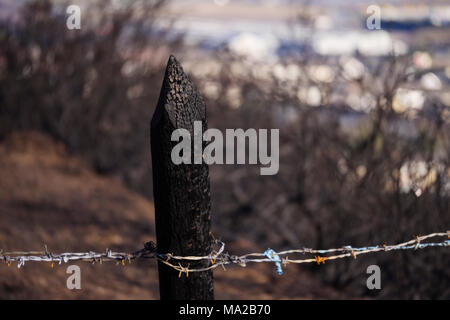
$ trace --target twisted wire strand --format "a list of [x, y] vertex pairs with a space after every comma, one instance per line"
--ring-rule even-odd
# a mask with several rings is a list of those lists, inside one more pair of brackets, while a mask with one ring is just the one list
[[[246, 268], [247, 263], [275, 263], [279, 275], [283, 274], [282, 267], [290, 263], [298, 264], [305, 263], [312, 263], [323, 264], [327, 261], [351, 257], [355, 259], [359, 255], [375, 252], [401, 250], [414, 250], [435, 247], [450, 247], [450, 240], [444, 240], [437, 242], [424, 242], [424, 240], [440, 237], [446, 237], [450, 239], [450, 231], [433, 233], [422, 236], [418, 236], [408, 241], [393, 245], [380, 245], [354, 248], [350, 246], [322, 250], [308, 248], [294, 249], [277, 252], [269, 248], [263, 253], [250, 253], [238, 256], [225, 252], [225, 243], [219, 240], [214, 240], [214, 244], [218, 246], [218, 250], [213, 250], [209, 255], [201, 256], [180, 256], [169, 253], [162, 254], [157, 252], [156, 246], [151, 242], [145, 243], [143, 249], [132, 253], [114, 252], [107, 248], [105, 252], [69, 252], [56, 254], [49, 252], [46, 245], [44, 251], [34, 251], [24, 252], [20, 251], [8, 252], [0, 251], [0, 258], [9, 266], [15, 261], [20, 269], [27, 261], [42, 262], [50, 262], [52, 267], [55, 262], [61, 264], [76, 261], [87, 261], [92, 263], [114, 261], [118, 264], [140, 259], [155, 259], [179, 272], [180, 278], [183, 273], [187, 276], [192, 272], [202, 272], [215, 269], [220, 266], [225, 270], [225, 265], [236, 264]], [[208, 265], [203, 267], [195, 267], [183, 266], [182, 262], [188, 262], [208, 261]], [[289, 259], [288, 254], [316, 255], [312, 258], [296, 259]]]

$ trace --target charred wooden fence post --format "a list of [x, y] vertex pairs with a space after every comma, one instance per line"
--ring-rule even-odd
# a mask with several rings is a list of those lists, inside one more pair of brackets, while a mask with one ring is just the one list
[[[207, 128], [205, 104], [203, 99], [176, 59], [170, 56], [166, 69], [158, 103], [151, 122], [151, 145], [157, 245], [158, 253], [171, 253], [182, 256], [195, 255], [208, 255], [211, 251], [210, 220], [210, 188], [208, 167], [202, 160], [202, 164], [174, 164], [171, 159], [172, 148], [179, 142], [171, 140], [172, 132], [176, 129], [187, 129], [194, 138], [194, 121], [202, 121], [203, 133]], [[161, 299], [176, 299], [205, 300], [214, 298], [213, 289], [213, 276], [212, 271], [183, 274], [180, 278], [178, 272], [159, 261], [158, 267]], [[204, 266], [209, 262], [193, 262], [190, 267]]]

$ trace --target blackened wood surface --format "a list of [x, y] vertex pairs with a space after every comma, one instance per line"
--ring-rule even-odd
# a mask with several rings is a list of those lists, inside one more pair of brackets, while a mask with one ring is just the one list
[[[203, 133], [207, 127], [204, 101], [191, 81], [186, 75], [177, 60], [172, 55], [168, 62], [157, 106], [151, 122], [151, 143], [157, 244], [157, 250], [161, 253], [172, 253], [176, 255], [209, 255], [211, 248], [210, 225], [210, 190], [208, 166], [204, 164], [186, 164], [174, 165], [171, 159], [171, 149], [179, 142], [171, 142], [172, 131], [180, 127], [189, 130], [193, 141], [194, 121], [202, 121]], [[179, 272], [159, 262], [158, 267], [161, 299], [213, 299], [213, 276], [211, 271], [190, 273], [187, 278], [185, 273], [179, 278]], [[204, 266], [205, 262], [193, 262], [190, 267]], [[192, 155], [194, 150], [192, 145]]]

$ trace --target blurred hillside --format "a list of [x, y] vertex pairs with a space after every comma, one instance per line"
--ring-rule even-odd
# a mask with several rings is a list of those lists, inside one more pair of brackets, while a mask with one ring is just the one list
[[[38, 132], [20, 132], [8, 136], [0, 145], [0, 220], [0, 247], [12, 250], [43, 250], [44, 243], [53, 252], [82, 251], [103, 251], [107, 249], [130, 252], [140, 249], [144, 242], [155, 241], [154, 222], [154, 209], [152, 203], [128, 189], [113, 179], [106, 178], [92, 172], [81, 159], [68, 155], [65, 146]], [[101, 264], [79, 263], [82, 274], [82, 291], [66, 289], [66, 265], [51, 265], [30, 262], [20, 269], [14, 265], [8, 268], [5, 264], [0, 264], [0, 299], [159, 299], [157, 266], [154, 260], [134, 262], [125, 266], [108, 263]], [[292, 268], [286, 270], [289, 277], [275, 278], [272, 265], [255, 265], [246, 268], [232, 267], [228, 273], [219, 268], [215, 272], [216, 299], [286, 299], [345, 298], [346, 294], [336, 292], [330, 287], [318, 289], [316, 277]], [[241, 238], [227, 245], [227, 250], [240, 251], [253, 251], [261, 249], [245, 239]]]

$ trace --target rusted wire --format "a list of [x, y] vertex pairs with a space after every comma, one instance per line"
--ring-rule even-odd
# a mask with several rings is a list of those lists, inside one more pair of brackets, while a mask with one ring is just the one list
[[[151, 242], [145, 243], [143, 249], [132, 253], [114, 252], [109, 249], [102, 253], [92, 252], [61, 253], [57, 254], [49, 252], [45, 245], [45, 251], [13, 252], [4, 252], [0, 249], [0, 258], [9, 266], [16, 261], [19, 269], [27, 262], [49, 262], [53, 268], [54, 263], [67, 263], [77, 261], [87, 261], [92, 263], [114, 261], [118, 264], [123, 264], [139, 259], [156, 259], [166, 265], [178, 271], [180, 276], [184, 274], [189, 277], [189, 273], [206, 271], [221, 267], [225, 270], [225, 265], [236, 264], [246, 268], [247, 263], [275, 263], [279, 275], [283, 274], [282, 267], [292, 263], [296, 264], [311, 263], [324, 264], [328, 261], [351, 257], [355, 259], [360, 255], [375, 252], [388, 252], [396, 250], [414, 250], [435, 247], [450, 247], [450, 231], [418, 236], [408, 241], [393, 245], [380, 245], [354, 248], [350, 246], [323, 250], [306, 248], [287, 250], [277, 252], [269, 248], [263, 253], [249, 253], [241, 256], [231, 255], [225, 251], [225, 243], [219, 240], [214, 240], [214, 244], [218, 249], [205, 256], [181, 256], [170, 253], [158, 253], [155, 245]], [[182, 263], [206, 261], [208, 266], [200, 267], [189, 267]], [[291, 259], [287, 255], [311, 255], [311, 257], [300, 259]], [[425, 242], [426, 239], [446, 237], [448, 239], [438, 242]]]

